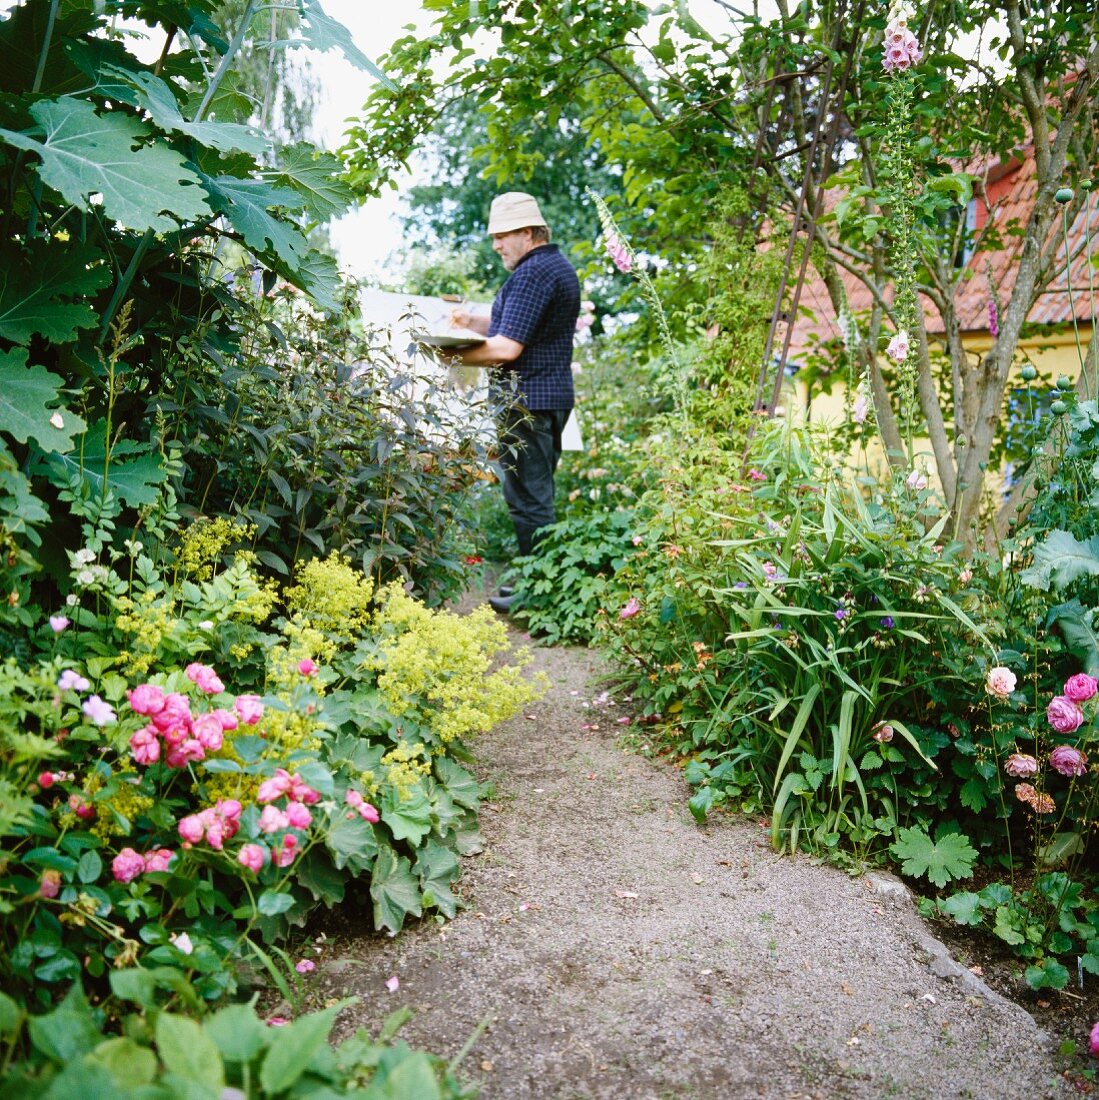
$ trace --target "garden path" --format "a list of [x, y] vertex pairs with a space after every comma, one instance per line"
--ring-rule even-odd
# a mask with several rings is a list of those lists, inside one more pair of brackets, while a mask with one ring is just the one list
[[468, 906], [450, 923], [425, 922], [393, 939], [357, 933], [347, 906], [321, 947], [310, 997], [358, 994], [361, 1002], [341, 1017], [341, 1036], [364, 1024], [376, 1031], [387, 1012], [408, 1005], [416, 1014], [400, 1034], [411, 1043], [451, 1057], [483, 1021], [489, 1021], [462, 1067], [483, 1086], [482, 1100], [735, 1100], [742, 1098], [1037, 1098], [1069, 1095], [1056, 1070], [1050, 1042], [1025, 1011], [990, 992], [931, 939], [899, 883], [886, 877], [854, 879], [835, 869], [773, 854], [760, 822], [719, 819], [697, 827], [686, 809], [687, 787], [675, 768], [621, 748], [623, 706], [595, 705], [597, 657], [583, 649], [537, 648], [534, 657], [554, 685], [546, 698], [475, 745], [481, 776], [494, 782], [496, 795], [483, 809], [484, 852], [464, 862], [462, 888]]

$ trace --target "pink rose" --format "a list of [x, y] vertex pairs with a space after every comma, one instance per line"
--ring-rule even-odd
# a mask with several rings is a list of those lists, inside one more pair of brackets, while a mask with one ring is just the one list
[[123, 884], [127, 884], [144, 872], [146, 868], [144, 857], [138, 853], [132, 848], [128, 847], [121, 850], [112, 862], [112, 872], [115, 880]]
[[262, 846], [251, 842], [242, 846], [238, 854], [238, 863], [257, 874], [262, 869], [266, 858], [266, 849]]
[[1091, 1054], [1099, 1056], [1099, 1023], [1096, 1023], [1091, 1030], [1089, 1041], [1089, 1049]]
[[82, 704], [82, 711], [96, 726], [103, 727], [116, 721], [116, 716], [112, 707], [97, 695], [92, 695]]
[[272, 850], [272, 861], [274, 865], [280, 868], [284, 868], [290, 866], [293, 862], [296, 854], [294, 848], [277, 847]]
[[258, 826], [261, 832], [269, 834], [288, 828], [290, 824], [287, 814], [272, 805], [266, 805], [260, 815]]
[[217, 713], [209, 713], [200, 715], [194, 719], [193, 728], [194, 735], [206, 751], [215, 752], [221, 748], [223, 743], [223, 727]]
[[217, 675], [212, 667], [193, 662], [186, 667], [185, 674], [202, 691], [207, 694], [218, 694], [224, 691], [224, 685]]
[[364, 802], [359, 808], [359, 813], [362, 818], [371, 824], [375, 824], [381, 819], [378, 810], [370, 803]]
[[637, 615], [641, 610], [642, 605], [636, 597], [630, 597], [626, 603], [619, 611], [619, 619], [624, 620], [629, 619]]
[[1094, 697], [1099, 689], [1099, 681], [1086, 673], [1077, 673], [1069, 678], [1064, 684], [1064, 696], [1076, 703], [1087, 701]]
[[988, 671], [986, 679], [986, 692], [1000, 699], [1008, 699], [1015, 689], [1017, 681], [1016, 675], [1009, 669], [998, 665]]
[[300, 674], [307, 677], [314, 675], [318, 667], [314, 661], [310, 658], [305, 658], [300, 660], [297, 667]]
[[232, 730], [238, 728], [239, 724], [238, 717], [230, 711], [220, 708], [209, 712], [211, 715], [217, 718], [223, 731]]
[[160, 687], [150, 684], [142, 684], [127, 693], [132, 710], [136, 713], [147, 716], [152, 716], [165, 708], [165, 694]]
[[71, 620], [67, 617], [63, 615], [53, 615], [48, 618], [50, 629], [55, 633], [61, 633], [71, 625]]
[[285, 794], [290, 790], [293, 784], [293, 779], [285, 769], [278, 768], [274, 777], [264, 781], [260, 786], [257, 795], [257, 802], [264, 803], [273, 801]]
[[1075, 747], [1067, 745], [1061, 745], [1054, 748], [1050, 754], [1050, 765], [1061, 774], [1067, 776], [1079, 776], [1087, 773], [1087, 758], [1085, 753]]
[[259, 696], [252, 694], [237, 696], [235, 704], [235, 710], [241, 721], [249, 725], [254, 725], [260, 721], [264, 712], [264, 706]]
[[319, 801], [321, 795], [298, 777], [294, 775], [289, 792], [290, 799], [312, 805]]
[[243, 810], [242, 803], [235, 799], [227, 799], [225, 800], [219, 800], [215, 808], [215, 813], [228, 823], [236, 824], [239, 828], [239, 820]]
[[206, 822], [201, 814], [192, 814], [180, 820], [177, 827], [180, 836], [186, 845], [193, 845], [201, 842], [205, 833]]
[[153, 723], [162, 733], [179, 728], [188, 729], [191, 721], [190, 703], [186, 696], [174, 692], [167, 694], [164, 698], [164, 707], [151, 716]]
[[96, 817], [96, 811], [94, 807], [86, 801], [80, 795], [74, 794], [69, 797], [68, 804], [70, 809], [76, 816], [82, 820], [90, 820]]
[[232, 835], [227, 829], [224, 822], [218, 817], [208, 821], [206, 825], [206, 842], [211, 848], [217, 851], [223, 850], [225, 841]]
[[166, 872], [175, 854], [171, 849], [162, 848], [160, 849], [155, 849], [145, 854], [145, 870], [148, 872]]
[[308, 808], [300, 802], [291, 802], [287, 805], [286, 813], [290, 826], [297, 829], [306, 829], [312, 824], [312, 815]]
[[1049, 703], [1046, 714], [1049, 724], [1057, 731], [1061, 733], [1071, 733], [1078, 729], [1084, 720], [1084, 715], [1078, 704], [1066, 696], [1056, 696]]
[[363, 795], [359, 792], [353, 789], [348, 789], [345, 795], [345, 802], [353, 807], [357, 808], [363, 804], [364, 800]]
[[61, 875], [59, 871], [52, 869], [43, 870], [40, 880], [39, 892], [41, 897], [49, 899], [56, 898], [60, 892], [61, 882]]
[[147, 766], [156, 762], [160, 756], [160, 743], [154, 727], [146, 726], [134, 733], [130, 738], [129, 742], [134, 759], [136, 763]]
[[1007, 775], [1017, 778], [1025, 778], [1035, 776], [1039, 769], [1038, 761], [1034, 756], [1018, 753], [1013, 753], [1008, 758], [1003, 767]]

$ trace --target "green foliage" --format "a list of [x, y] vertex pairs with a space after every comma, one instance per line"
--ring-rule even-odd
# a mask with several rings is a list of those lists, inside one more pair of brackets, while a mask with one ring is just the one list
[[978, 854], [962, 834], [940, 831], [934, 841], [923, 828], [901, 828], [898, 834], [898, 838], [890, 847], [890, 851], [901, 863], [901, 869], [904, 874], [914, 877], [925, 877], [941, 889], [950, 881], [970, 877]]

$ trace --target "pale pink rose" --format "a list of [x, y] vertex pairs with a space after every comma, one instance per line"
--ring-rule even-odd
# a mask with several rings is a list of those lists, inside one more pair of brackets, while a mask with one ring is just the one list
[[1075, 747], [1067, 745], [1061, 745], [1054, 748], [1050, 754], [1050, 764], [1053, 769], [1066, 776], [1079, 776], [1087, 773], [1087, 758], [1085, 753]]
[[236, 824], [239, 828], [239, 820], [243, 810], [242, 803], [235, 799], [227, 799], [225, 800], [219, 800], [215, 808], [215, 813], [228, 823]]
[[217, 718], [223, 731], [227, 731], [239, 728], [239, 721], [237, 715], [223, 708], [219, 708], [208, 713]]
[[289, 827], [290, 823], [286, 813], [271, 805], [266, 805], [260, 815], [258, 826], [261, 832], [268, 834], [274, 833]]
[[164, 707], [151, 716], [153, 723], [162, 733], [179, 728], [188, 729], [191, 721], [190, 703], [186, 696], [173, 692], [164, 696]]
[[152, 716], [165, 708], [165, 694], [160, 687], [150, 684], [143, 684], [136, 687], [127, 693], [131, 709], [136, 713], [147, 716]]
[[186, 932], [171, 935], [170, 942], [185, 955], [190, 955], [194, 949], [193, 944], [189, 936]]
[[283, 868], [290, 866], [293, 863], [296, 853], [293, 848], [277, 847], [272, 849], [272, 861], [276, 867]]
[[348, 789], [345, 795], [345, 803], [351, 806], [357, 808], [363, 804], [364, 800], [363, 795], [355, 789]]
[[116, 716], [112, 707], [97, 695], [92, 695], [82, 704], [82, 711], [96, 726], [103, 727], [116, 721]]
[[145, 854], [145, 868], [147, 872], [166, 872], [175, 854], [171, 849], [163, 848], [151, 850]]
[[194, 736], [206, 751], [216, 752], [222, 747], [224, 734], [222, 724], [216, 713], [208, 713], [197, 716], [194, 720], [192, 728]]
[[285, 769], [278, 768], [274, 777], [264, 781], [260, 786], [257, 795], [257, 801], [261, 803], [271, 802], [285, 794], [290, 790], [294, 780]]
[[1085, 673], [1077, 673], [1069, 678], [1064, 684], [1064, 696], [1076, 703], [1088, 701], [1099, 691], [1099, 680]]
[[318, 668], [315, 662], [310, 658], [304, 658], [298, 662], [298, 670], [301, 675], [308, 677], [314, 675]]
[[1017, 677], [1009, 668], [998, 666], [990, 669], [987, 674], [985, 687], [987, 693], [1001, 699], [1007, 699], [1014, 692], [1017, 682]]
[[907, 332], [901, 331], [894, 336], [887, 347], [886, 354], [896, 362], [902, 362], [907, 358], [909, 351], [909, 340]]
[[630, 597], [625, 604], [619, 611], [619, 619], [624, 620], [629, 619], [637, 615], [641, 611], [642, 606], [639, 600], [635, 597]]
[[266, 859], [266, 849], [262, 846], [251, 842], [242, 846], [238, 854], [238, 863], [257, 874], [262, 868]]
[[146, 868], [144, 857], [131, 848], [126, 846], [112, 861], [112, 873], [115, 880], [123, 884], [127, 884], [144, 872]]
[[306, 959], [301, 959], [295, 966], [295, 970], [300, 974], [305, 974], [313, 972], [316, 968], [315, 964], [313, 961]]
[[133, 757], [136, 763], [146, 766], [156, 763], [160, 756], [160, 743], [154, 728], [148, 726], [139, 730], [132, 735], [129, 741]]
[[39, 895], [44, 898], [52, 899], [57, 897], [60, 891], [61, 885], [61, 875], [59, 871], [52, 869], [43, 870], [40, 880]]
[[1039, 769], [1038, 761], [1034, 756], [1020, 753], [1013, 753], [1008, 758], [1003, 767], [1007, 775], [1017, 778], [1025, 778], [1035, 776]]
[[1057, 696], [1052, 699], [1047, 708], [1046, 716], [1049, 723], [1055, 730], [1061, 733], [1071, 733], [1078, 729], [1084, 720], [1084, 715], [1077, 703], [1065, 696]]
[[291, 786], [288, 793], [291, 799], [311, 805], [319, 801], [320, 793], [308, 786], [308, 785], [296, 775], [292, 777]]
[[49, 617], [48, 621], [51, 629], [55, 633], [61, 633], [71, 625], [71, 620], [67, 617], [63, 615], [54, 615]]
[[216, 818], [209, 820], [206, 826], [206, 842], [213, 849], [217, 851], [223, 850], [225, 841], [232, 835], [221, 818]]
[[203, 692], [207, 694], [218, 694], [224, 691], [224, 685], [217, 675], [213, 668], [194, 661], [186, 667], [185, 674]]
[[201, 814], [193, 814], [185, 817], [180, 820], [177, 827], [180, 836], [186, 845], [193, 845], [201, 842], [204, 836], [206, 823]]
[[241, 721], [249, 725], [256, 725], [260, 720], [264, 712], [264, 706], [259, 696], [252, 694], [237, 696], [235, 704], [235, 710]]
[[381, 819], [378, 811], [371, 803], [365, 802], [359, 808], [359, 814], [363, 819], [372, 824], [376, 824]]
[[308, 808], [303, 804], [299, 802], [291, 802], [287, 805], [286, 813], [290, 826], [297, 829], [306, 829], [312, 824], [312, 815]]

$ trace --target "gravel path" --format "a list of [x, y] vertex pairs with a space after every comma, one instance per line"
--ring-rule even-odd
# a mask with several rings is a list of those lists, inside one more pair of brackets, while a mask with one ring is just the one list
[[[468, 907], [451, 923], [426, 922], [394, 939], [343, 934], [327, 943], [312, 991], [320, 996], [358, 994], [363, 1000], [341, 1018], [341, 1036], [406, 1004], [416, 1012], [401, 1037], [448, 1057], [460, 1050], [481, 1021], [488, 1023], [463, 1065], [488, 1100], [705, 1100], [721, 1098], [1037, 1098], [1070, 1095], [1055, 1068], [1049, 1040], [1024, 1010], [996, 996], [931, 939], [900, 884], [884, 875], [855, 880], [835, 869], [773, 854], [759, 823], [718, 819], [699, 829], [686, 810], [687, 787], [676, 769], [620, 749], [619, 706], [591, 707], [596, 657], [585, 649], [536, 649], [536, 662], [554, 682], [545, 700], [475, 744], [481, 774], [497, 787], [481, 818], [486, 850], [465, 862], [462, 885]], [[388, 993], [384, 982], [396, 974], [399, 990]]]

